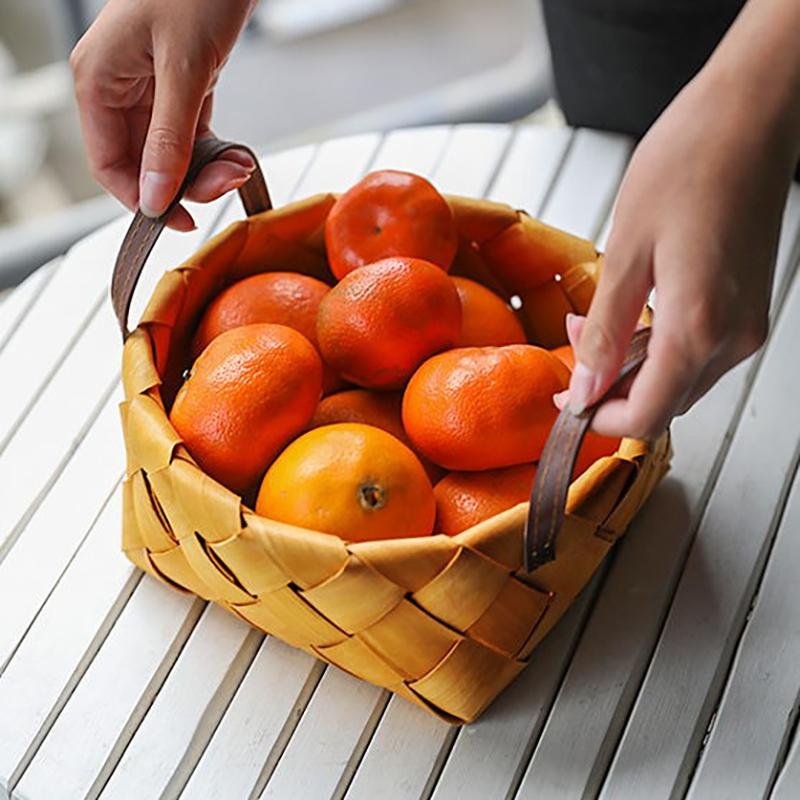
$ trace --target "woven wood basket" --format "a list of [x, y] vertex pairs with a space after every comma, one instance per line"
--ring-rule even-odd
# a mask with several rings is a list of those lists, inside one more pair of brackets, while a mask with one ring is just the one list
[[[171, 586], [215, 602], [252, 625], [372, 683], [387, 688], [452, 723], [472, 721], [525, 666], [534, 649], [574, 600], [668, 467], [670, 455], [668, 434], [652, 443], [624, 439], [616, 455], [602, 458], [570, 485], [571, 467], [589, 418], [559, 417], [539, 467], [533, 502], [517, 506], [458, 535], [350, 543], [336, 537], [283, 524], [255, 514], [242, 499], [200, 471], [166, 416], [188, 362], [189, 342], [200, 314], [213, 296], [235, 280], [262, 271], [293, 270], [331, 281], [324, 250], [323, 225], [335, 198], [326, 193], [272, 211], [260, 171], [240, 191], [249, 217], [228, 227], [183, 264], [163, 275], [137, 328], [128, 335], [126, 319], [135, 283], [164, 222], [136, 216], [126, 237], [115, 268], [112, 297], [124, 336], [122, 420], [127, 451], [127, 475], [124, 485], [123, 551], [134, 564]], [[595, 286], [598, 254], [591, 243], [551, 228], [503, 204], [450, 196], [461, 242], [453, 273], [471, 276], [505, 296], [521, 298], [521, 314], [532, 341], [549, 347], [563, 344], [566, 312], [586, 313]], [[232, 144], [204, 139], [197, 147], [187, 181]], [[640, 362], [647, 341], [643, 337], [627, 366]]]

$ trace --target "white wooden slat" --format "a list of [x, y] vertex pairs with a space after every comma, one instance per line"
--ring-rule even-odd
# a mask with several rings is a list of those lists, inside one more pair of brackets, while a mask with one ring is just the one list
[[11, 291], [4, 293], [2, 303], [0, 307], [0, 350], [1, 350], [14, 329], [18, 326], [59, 263], [62, 257], [59, 256], [35, 271], [24, 280], [21, 284]]
[[243, 680], [210, 743], [181, 795], [181, 800], [227, 800], [233, 797], [248, 797], [255, 786], [263, 765], [278, 742], [290, 716], [298, 711], [297, 700], [311, 693], [314, 677], [318, 679], [322, 664], [303, 651], [292, 647], [273, 637], [267, 637]]
[[[676, 420], [671, 427], [675, 453], [670, 474], [656, 491], [619, 544], [607, 578], [570, 665], [562, 687], [518, 795], [528, 798], [541, 791], [563, 792], [564, 796], [590, 796], [598, 790], [639, 686], [706, 499], [719, 468], [718, 453], [724, 446], [747, 384], [752, 361], [731, 371], [689, 414]], [[778, 261], [778, 274], [786, 275], [800, 227], [800, 191], [793, 193], [785, 219]]]
[[599, 233], [610, 209], [631, 151], [631, 141], [618, 135], [580, 128], [574, 136], [564, 165], [547, 203], [542, 219], [549, 224], [593, 240]]
[[[0, 353], [0, 373], [13, 381], [14, 392], [0, 392], [0, 452], [13, 431], [71, 349], [106, 294], [117, 252], [130, 218], [127, 216], [110, 223], [79, 242], [65, 255], [63, 261], [30, 310]], [[163, 233], [154, 249], [145, 272], [144, 279], [178, 263], [199, 246], [207, 234], [207, 225], [216, 218], [223, 200], [207, 205], [189, 204], [198, 225], [197, 231], [183, 234], [168, 230]]]
[[215, 701], [222, 702], [233, 690], [253, 656], [262, 636], [218, 606], [209, 604], [147, 714], [138, 728], [100, 796], [105, 798], [176, 797], [171, 778], [184, 754], [191, 759], [196, 736], [202, 740], [204, 718], [207, 714], [209, 723], [221, 712], [214, 710]]
[[539, 213], [552, 186], [573, 135], [573, 131], [568, 128], [548, 128], [528, 125], [518, 127], [508, 153], [504, 161], [504, 168], [497, 177], [488, 195], [489, 199], [507, 203], [515, 208], [525, 209], [534, 214]]
[[771, 539], [771, 523], [795, 455], [800, 434], [800, 406], [796, 401], [800, 388], [800, 372], [787, 368], [796, 356], [797, 321], [800, 310], [800, 282], [795, 280], [779, 317], [715, 489], [690, 552], [650, 667], [605, 784], [604, 797], [615, 798], [666, 796], [683, 790], [714, 706]]
[[[460, 190], [469, 195], [480, 196], [487, 194], [496, 200], [510, 203], [516, 207], [526, 207], [538, 214], [541, 210], [540, 205], [561, 161], [568, 139], [560, 129], [549, 129], [542, 135], [529, 136], [531, 129], [522, 126], [513, 133], [513, 138], [507, 150], [505, 140], [496, 137], [494, 147], [484, 141], [481, 153], [493, 153], [502, 161], [501, 165], [484, 163], [481, 156], [461, 152], [462, 168], [465, 174], [473, 176], [468, 185], [464, 177], [460, 177]], [[393, 699], [386, 714], [380, 722], [373, 743], [389, 742], [400, 749], [396, 750], [392, 762], [398, 774], [404, 770], [407, 774], [405, 784], [409, 793], [425, 786], [434, 767], [438, 770], [442, 767], [430, 753], [430, 738], [445, 740], [451, 729], [443, 723], [433, 720], [427, 724], [432, 728], [430, 737], [408, 735], [403, 728], [408, 715], [393, 711], [399, 700]], [[368, 748], [356, 772], [348, 797], [352, 794], [365, 797], [379, 791], [385, 767], [382, 748], [377, 744]], [[439, 166], [443, 170], [452, 170], [448, 146]], [[440, 175], [438, 167], [432, 179], [440, 187]], [[478, 169], [471, 170], [462, 166], [478, 161]], [[456, 128], [450, 144], [456, 143], [460, 128]], [[497, 172], [490, 188], [485, 183]]]
[[[139, 577], [132, 565], [119, 557], [118, 529], [121, 512], [121, 494], [115, 492], [77, 553], [68, 573], [55, 587], [43, 608], [33, 622], [18, 650], [0, 680], [0, 783], [7, 781], [14, 783], [47, 728], [46, 720], [57, 712], [87, 665], [102, 638], [110, 628]], [[103, 569], [97, 570], [98, 561], [103, 563]], [[127, 587], [128, 592], [122, 592], [120, 587]]]
[[103, 304], [54, 375], [45, 394], [34, 405], [0, 456], [0, 484], [3, 488], [4, 501], [0, 506], [0, 554], [4, 545], [13, 539], [17, 527], [36, 501], [38, 495], [45, 490], [51, 478], [79, 442], [83, 428], [92, 420], [97, 408], [112, 387], [119, 365], [119, 336], [109, 304]]
[[724, 791], [727, 798], [747, 798], [766, 797], [777, 770], [780, 754], [788, 743], [797, 719], [797, 702], [800, 690], [800, 591], [797, 573], [800, 555], [800, 481], [796, 473], [795, 480], [755, 604], [738, 648], [732, 672], [688, 794], [689, 800], [702, 800]]
[[[491, 716], [471, 727], [469, 736], [463, 730], [459, 733], [436, 787], [434, 798], [456, 797], [470, 784], [481, 786], [486, 796], [502, 796], [515, 789], [523, 763], [540, 732], [581, 628], [602, 579], [602, 575], [590, 583], [558, 626], [558, 639], [554, 634], [546, 640], [548, 649], [539, 669], [529, 666], [507, 693], [511, 698], [517, 690], [519, 708], [503, 723], [494, 722]], [[544, 209], [534, 208], [518, 193], [519, 204], [547, 221], [552, 203], [562, 204], [562, 198], [586, 193], [586, 185], [593, 186], [591, 194], [600, 205], [614, 193], [621, 169], [609, 170], [602, 161], [599, 169], [593, 171], [593, 160], [586, 158], [590, 143], [570, 149], [560, 166], [552, 191], [546, 196]], [[561, 212], [561, 226], [590, 236], [586, 220], [598, 218], [601, 209], [591, 210], [586, 202], [575, 205], [575, 224], [570, 225]], [[506, 171], [512, 168], [527, 187], [530, 173], [520, 170], [518, 163], [504, 164], [497, 181], [510, 181]], [[627, 141], [617, 136], [616, 148], [603, 136], [602, 146], [616, 153], [627, 152]], [[484, 760], [479, 753], [492, 750], [492, 758]], [[561, 152], [553, 146], [550, 157], [557, 158]], [[536, 694], [537, 702], [530, 702], [525, 698], [532, 693]], [[533, 191], [540, 195], [539, 187], [532, 185]], [[511, 702], [500, 697], [498, 704]], [[575, 159], [581, 170], [573, 165]]]
[[519, 775], [545, 721], [572, 647], [588, 611], [589, 601], [597, 588], [598, 580], [594, 579], [553, 630], [533, 653], [529, 665], [476, 722], [460, 731], [435, 787], [432, 800], [511, 797], [519, 781]]
[[301, 198], [323, 191], [338, 193], [344, 192], [363, 175], [381, 142], [381, 134], [368, 133], [327, 141], [319, 146], [318, 157], [322, 162], [330, 165], [326, 170], [326, 186], [321, 190], [318, 180], [313, 172], [307, 172], [296, 191], [296, 197]]
[[455, 735], [455, 729], [418, 707], [397, 696], [393, 695], [345, 795], [348, 800], [373, 800], [377, 797], [389, 797], [393, 800], [416, 800], [424, 795], [426, 784], [446, 743]]
[[[504, 152], [512, 136], [512, 128], [507, 125], [476, 124], [459, 126], [455, 128], [443, 154], [435, 169], [434, 178], [437, 189], [441, 192], [450, 194], [472, 196], [483, 193], [491, 181]], [[481, 188], [476, 191], [476, 186]]]
[[[422, 174], [432, 167], [441, 153], [431, 156], [444, 139], [445, 129], [437, 128], [403, 131], [386, 137], [372, 160], [372, 165], [366, 158], [354, 159], [362, 172], [379, 163], [386, 167], [400, 167]], [[251, 735], [250, 731], [226, 723], [225, 717], [197, 768], [202, 774], [222, 774], [223, 762], [218, 761], [230, 752], [245, 752], [248, 746], [244, 738]], [[329, 187], [329, 180], [342, 181], [345, 176], [340, 161], [339, 147], [323, 146], [304, 177], [303, 188], [305, 193], [324, 191]], [[255, 683], [242, 686], [230, 706], [228, 714], [240, 714], [257, 702], [261, 689]], [[353, 140], [360, 142], [362, 153], [368, 153], [373, 144], [367, 137], [348, 137], [342, 146], [348, 148], [350, 159], [354, 156], [351, 148]], [[339, 704], [347, 706], [352, 700], [348, 697], [335, 697], [337, 705], [324, 709], [332, 721], [340, 717]], [[347, 182], [334, 188], [342, 190], [359, 178], [359, 172], [348, 177]], [[260, 761], [250, 763], [250, 773], [257, 774], [262, 765]], [[252, 735], [259, 737], [271, 735], [257, 727]], [[280, 659], [276, 668], [280, 668], [282, 651], [276, 651], [274, 658]], [[486, 187], [476, 184], [474, 191], [481, 193]], [[495, 146], [492, 150], [498, 158], [502, 148]], [[273, 723], [265, 718], [263, 725], [267, 728]], [[354, 683], [348, 691], [359, 693]], [[494, 141], [501, 141], [501, 133]], [[291, 739], [289, 749], [294, 746]]]
[[46, 800], [54, 797], [75, 798], [87, 795], [107, 760], [113, 763], [120, 755], [127, 741], [118, 739], [121, 731], [134, 728], [141, 716], [140, 706], [151, 702], [192, 629], [203, 607], [201, 602], [179, 593], [152, 579], [142, 579], [94, 659], [76, 687], [14, 791], [14, 797], [20, 800]]
[[[280, 195], [281, 187], [286, 185], [287, 179], [280, 168], [286, 166], [292, 167], [298, 171], [295, 158], [284, 159], [279, 157], [277, 158], [267, 159], [266, 165], [277, 179], [273, 183], [272, 190], [277, 202], [285, 202], [286, 197]], [[191, 630], [191, 626], [197, 618], [198, 607], [190, 603], [175, 607], [170, 611], [169, 607], [165, 608], [165, 613], [172, 613], [179, 616], [171, 621], [176, 630], [183, 630], [185, 636]], [[140, 716], [144, 713], [153, 695], [149, 695], [130, 697], [124, 695], [124, 686], [120, 697], [115, 697], [117, 704], [129, 708], [133, 707]], [[106, 438], [106, 447], [112, 449], [104, 454], [98, 453], [96, 462], [92, 465], [92, 469], [97, 469], [97, 463], [108, 462], [109, 457], [116, 460], [122, 455], [123, 451], [118, 435]], [[63, 685], [63, 678], [70, 675], [76, 669], [80, 670], [80, 666], [68, 658], [75, 654], [68, 655], [57, 660], [56, 665], [60, 671], [59, 675]], [[115, 519], [112, 531], [109, 533], [113, 537], [114, 547], [114, 558], [116, 562], [123, 565], [130, 571], [131, 568], [118, 553], [119, 532], [118, 534], [119, 519]], [[114, 720], [120, 719], [124, 722], [128, 715], [114, 716], [118, 711], [116, 707], [110, 711], [109, 720], [102, 720], [107, 726], [108, 736], [114, 729]], [[138, 666], [139, 654], [136, 649], [137, 643], [135, 639], [131, 639], [129, 645], [132, 649], [128, 654], [128, 659]], [[171, 639], [163, 639], [164, 651], [161, 656], [168, 660], [172, 657], [172, 648], [174, 644]], [[97, 555], [95, 559], [94, 568], [99, 571], [108, 568], [102, 563], [107, 556]], [[95, 629], [98, 630], [102, 619], [107, 610], [106, 606], [100, 605], [97, 610], [102, 613], [95, 622]], [[119, 580], [117, 587], [117, 595], [124, 596], [126, 580]], [[134, 594], [134, 602], [141, 602], [137, 595], [142, 592], [146, 594], [152, 590], [142, 587]], [[75, 565], [71, 564], [61, 581], [68, 580]], [[313, 155], [313, 148], [304, 148], [307, 159]], [[155, 694], [160, 684], [156, 684], [147, 690]], [[79, 716], [83, 711], [79, 708], [77, 712], [69, 710], [73, 714]], [[24, 652], [26, 642], [24, 642], [17, 656]], [[16, 659], [10, 663], [9, 670], [14, 669]], [[140, 700], [143, 705], [141, 709], [135, 704]], [[76, 458], [80, 457], [82, 448], [79, 448]], [[85, 480], [90, 473], [87, 470], [83, 476]], [[124, 654], [117, 654], [117, 658], [124, 659]], [[113, 745], [114, 736], [108, 746]], [[116, 761], [112, 760], [111, 764], [112, 768]], [[114, 359], [118, 360], [118, 351]], [[48, 386], [48, 393], [52, 388]], [[85, 441], [81, 447], [86, 446]], [[162, 675], [160, 680], [164, 680]], [[111, 658], [116, 657], [112, 654]], [[116, 468], [113, 472], [117, 472]]]
[[454, 129], [447, 126], [431, 126], [429, 127], [402, 129], [388, 133], [378, 153], [370, 166], [370, 170], [393, 169], [413, 172], [426, 177], [431, 176], [445, 150]]
[[124, 446], [120, 430], [117, 404], [121, 399], [121, 390], [117, 390], [110, 398], [78, 450], [32, 517], [13, 548], [0, 564], [0, 608], [4, 608], [3, 623], [0, 627], [0, 672], [70, 560], [124, 470]]
[[262, 799], [286, 800], [290, 798], [327, 798], [332, 796], [368, 722], [385, 700], [385, 692], [334, 667], [328, 666], [288, 745], [261, 795]]

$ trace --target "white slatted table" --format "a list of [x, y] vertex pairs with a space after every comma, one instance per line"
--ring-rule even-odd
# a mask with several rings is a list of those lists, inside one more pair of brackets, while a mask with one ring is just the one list
[[[109, 224], [39, 271], [0, 303], [0, 797], [29, 800], [188, 798], [364, 799], [604, 798], [608, 800], [800, 797], [800, 736], [796, 736], [800, 686], [800, 480], [796, 479], [800, 434], [800, 374], [796, 362], [800, 327], [800, 281], [794, 280], [800, 249], [800, 187], [793, 186], [786, 209], [773, 302], [773, 326], [766, 348], [728, 375], [688, 416], [674, 423], [675, 465], [604, 567], [534, 656], [531, 665], [474, 726], [452, 729], [397, 698], [253, 630], [216, 608], [176, 593], [135, 571], [119, 553], [120, 495], [124, 458], [117, 416], [120, 344], [107, 296], [111, 266], [128, 219]], [[483, 125], [405, 130], [356, 136], [265, 157], [264, 166], [276, 204], [323, 190], [343, 190], [371, 168], [394, 167], [429, 175], [442, 191], [501, 199], [583, 236], [604, 239], [610, 210], [631, 146], [624, 138], [584, 130]], [[135, 319], [159, 276], [242, 212], [229, 198], [194, 209], [199, 229], [191, 234], [163, 234], [133, 303]]]

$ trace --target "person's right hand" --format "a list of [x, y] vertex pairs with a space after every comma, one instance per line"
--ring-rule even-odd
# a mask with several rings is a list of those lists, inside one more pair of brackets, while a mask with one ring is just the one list
[[[188, 169], [195, 138], [208, 133], [215, 81], [252, 9], [253, 0], [110, 0], [75, 48], [70, 58], [83, 133], [91, 170], [95, 180], [131, 210], [138, 208], [149, 217], [162, 215], [175, 195]], [[230, 150], [223, 157], [204, 169], [185, 197], [205, 203], [243, 184], [256, 166], [245, 151]], [[183, 207], [173, 210], [168, 225], [181, 231], [195, 227], [192, 218]]]

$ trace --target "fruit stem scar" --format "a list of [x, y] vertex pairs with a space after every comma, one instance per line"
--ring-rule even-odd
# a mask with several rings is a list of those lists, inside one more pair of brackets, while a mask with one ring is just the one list
[[378, 510], [384, 506], [386, 502], [386, 493], [383, 488], [370, 481], [359, 486], [357, 494], [360, 506], [368, 511]]

